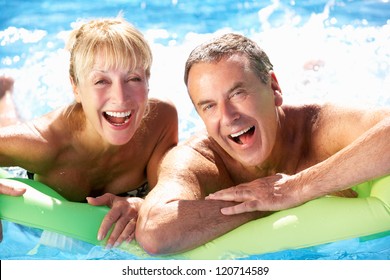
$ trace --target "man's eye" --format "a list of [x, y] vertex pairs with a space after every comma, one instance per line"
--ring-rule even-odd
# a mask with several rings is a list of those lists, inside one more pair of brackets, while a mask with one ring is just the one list
[[203, 111], [207, 111], [213, 108], [215, 106], [212, 104], [206, 104], [208, 105], [204, 105], [202, 108]]
[[232, 93], [230, 97], [230, 99], [240, 100], [244, 98], [246, 96], [247, 96], [246, 92], [242, 91], [237, 91], [233, 93]]
[[238, 92], [234, 92], [231, 96], [232, 97], [239, 96], [243, 93], [240, 91], [236, 91]]

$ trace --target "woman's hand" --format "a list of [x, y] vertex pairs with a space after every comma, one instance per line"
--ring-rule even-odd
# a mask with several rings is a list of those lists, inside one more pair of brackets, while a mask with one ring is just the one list
[[[24, 188], [20, 188], [9, 186], [11, 185], [4, 184], [4, 182], [0, 182], [0, 194], [14, 196], [19, 196], [23, 195], [26, 191], [26, 189]], [[2, 225], [0, 220], [0, 242], [1, 242], [3, 238], [2, 229]]]
[[[20, 196], [24, 194], [26, 190], [25, 188], [14, 187], [12, 186], [12, 182], [10, 179], [6, 184], [4, 180], [0, 180], [0, 194], [3, 194], [13, 196]], [[10, 182], [9, 184], [7, 183]]]
[[112, 226], [115, 225], [107, 241], [106, 247], [109, 248], [119, 246], [124, 241], [130, 242], [134, 239], [135, 227], [138, 215], [138, 211], [143, 201], [143, 199], [136, 197], [121, 197], [108, 193], [95, 198], [91, 197], [87, 197], [88, 203], [95, 206], [105, 205], [111, 208], [111, 209], [104, 218], [98, 232], [98, 240], [103, 240], [106, 236]]

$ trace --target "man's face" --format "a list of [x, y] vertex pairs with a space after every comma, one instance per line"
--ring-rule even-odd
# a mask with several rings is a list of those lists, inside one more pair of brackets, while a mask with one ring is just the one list
[[[209, 135], [233, 158], [239, 161], [245, 166], [257, 166], [262, 164], [269, 156], [274, 146], [278, 122], [275, 103], [275, 97], [281, 93], [274, 74], [270, 76], [270, 80], [266, 85], [251, 69], [248, 59], [241, 55], [234, 55], [215, 63], [197, 63], [191, 67], [188, 78], [188, 91], [197, 111], [204, 122]], [[281, 96], [277, 97], [281, 100]]]

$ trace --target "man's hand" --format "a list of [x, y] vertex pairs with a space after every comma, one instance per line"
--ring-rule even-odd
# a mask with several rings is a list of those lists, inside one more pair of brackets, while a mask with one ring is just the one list
[[[240, 202], [241, 203], [234, 206], [222, 208], [221, 213], [225, 215], [231, 215], [256, 211], [277, 211], [290, 208], [301, 205], [311, 199], [327, 194], [311, 190], [309, 196], [303, 194], [304, 183], [301, 182], [296, 175], [287, 175], [278, 173], [278, 174], [271, 176], [257, 179], [251, 182], [242, 184], [219, 191], [206, 197], [206, 199]], [[357, 196], [356, 192], [350, 189], [346, 189], [335, 192], [329, 193], [329, 195], [352, 198]]]
[[121, 197], [108, 193], [95, 198], [91, 197], [87, 197], [88, 203], [95, 206], [101, 205], [105, 205], [111, 208], [103, 220], [98, 233], [98, 240], [103, 240], [106, 236], [112, 226], [115, 225], [107, 241], [106, 247], [109, 248], [119, 246], [124, 241], [130, 242], [133, 240], [135, 232], [135, 227], [138, 215], [138, 211], [143, 201], [143, 199], [136, 197]]
[[275, 211], [290, 208], [299, 205], [305, 201], [300, 201], [300, 194], [298, 189], [294, 188], [292, 182], [293, 176], [282, 174], [277, 174], [272, 176], [257, 179], [251, 182], [241, 184], [227, 189], [221, 190], [206, 197], [208, 199], [230, 201], [240, 202], [240, 204], [220, 209], [223, 215], [231, 215], [256, 211]]

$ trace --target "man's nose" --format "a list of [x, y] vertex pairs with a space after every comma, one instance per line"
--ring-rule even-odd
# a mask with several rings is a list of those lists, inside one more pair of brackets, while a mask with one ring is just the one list
[[230, 125], [240, 118], [240, 115], [238, 110], [235, 106], [228, 102], [226, 102], [221, 106], [220, 107], [220, 113], [221, 121], [224, 125], [228, 126]]

